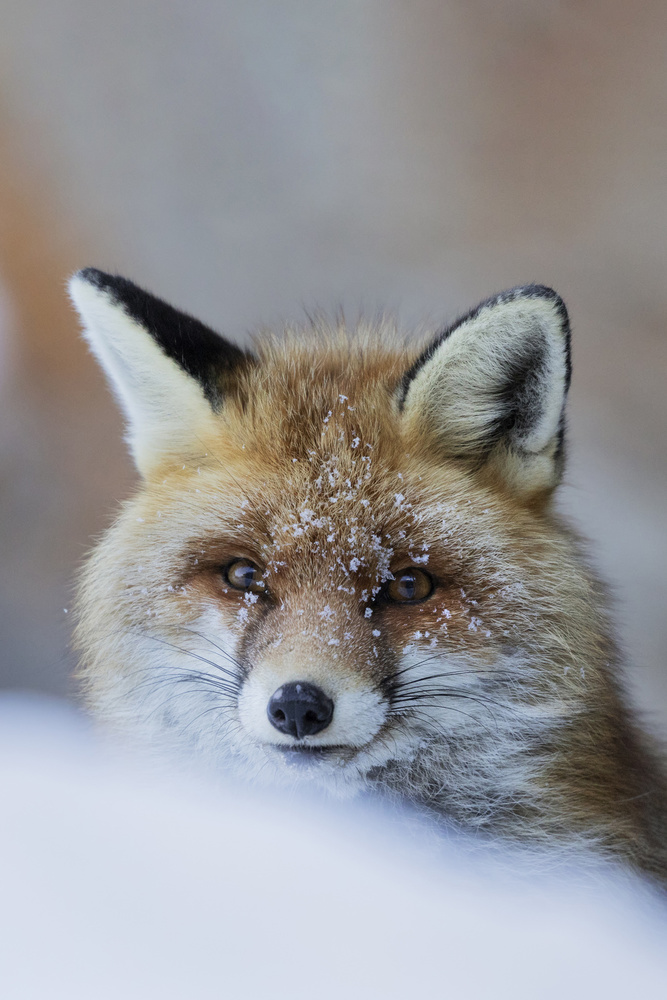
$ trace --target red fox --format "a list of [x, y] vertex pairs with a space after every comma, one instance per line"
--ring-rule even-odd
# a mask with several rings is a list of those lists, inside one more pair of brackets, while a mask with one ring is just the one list
[[667, 880], [667, 783], [653, 746], [634, 721], [618, 683], [619, 660], [600, 585], [585, 564], [578, 540], [551, 506], [564, 461], [564, 407], [571, 374], [569, 322], [565, 305], [553, 290], [535, 284], [502, 292], [416, 347], [387, 320], [351, 329], [320, 320], [261, 339], [246, 351], [125, 279], [88, 268], [74, 275], [69, 286], [90, 345], [106, 372], [127, 417], [127, 437], [142, 483], [89, 558], [80, 582], [76, 636], [84, 694], [96, 715], [154, 745], [201, 755], [210, 764], [273, 782], [297, 778], [344, 794], [370, 788], [409, 800], [467, 830], [536, 843], [587, 844], [659, 879]]

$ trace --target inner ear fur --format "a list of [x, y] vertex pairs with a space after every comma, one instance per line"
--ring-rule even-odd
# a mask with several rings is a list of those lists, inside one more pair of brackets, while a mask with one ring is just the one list
[[407, 432], [418, 436], [426, 447], [496, 479], [513, 492], [527, 499], [551, 491], [560, 479], [563, 464], [564, 408], [571, 375], [569, 322], [566, 307], [555, 291], [544, 286], [530, 285], [512, 289], [484, 302], [437, 336], [405, 374], [397, 394]]

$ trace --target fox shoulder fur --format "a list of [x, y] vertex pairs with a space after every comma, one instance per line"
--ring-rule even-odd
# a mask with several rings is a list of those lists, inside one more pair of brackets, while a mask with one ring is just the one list
[[341, 792], [376, 788], [427, 807], [463, 828], [535, 843], [588, 845], [663, 880], [667, 879], [667, 785], [653, 748], [634, 720], [618, 683], [618, 659], [601, 587], [585, 564], [577, 539], [552, 508], [564, 458], [564, 405], [571, 377], [567, 309], [555, 291], [538, 285], [513, 289], [486, 302], [418, 347], [400, 337], [388, 321], [351, 330], [322, 322], [260, 340], [247, 352], [124, 279], [86, 268], [69, 285], [89, 341], [127, 414], [128, 440], [142, 483], [91, 555], [81, 579], [76, 640], [81, 653], [80, 675], [88, 703], [101, 718], [156, 746], [199, 754], [210, 764], [271, 781], [301, 779]]

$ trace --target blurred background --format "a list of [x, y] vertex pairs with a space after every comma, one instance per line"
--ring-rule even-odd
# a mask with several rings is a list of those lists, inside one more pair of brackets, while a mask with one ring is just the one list
[[615, 618], [628, 655], [628, 684], [654, 727], [667, 735], [666, 490], [667, 257], [667, 4], [660, 0], [202, 0], [2, 0], [0, 24], [0, 687], [71, 695], [68, 613], [76, 566], [134, 482], [115, 405], [82, 342], [65, 294], [66, 275], [87, 264], [124, 274], [240, 341], [256, 326], [304, 317], [304, 308], [393, 309], [408, 328], [424, 320], [438, 325], [504, 287], [534, 281], [554, 286], [569, 304], [574, 334], [574, 375], [570, 408], [570, 462], [561, 504], [591, 540], [592, 559], [615, 593]]

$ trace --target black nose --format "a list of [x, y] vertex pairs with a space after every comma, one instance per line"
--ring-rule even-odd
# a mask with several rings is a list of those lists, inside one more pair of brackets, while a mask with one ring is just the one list
[[328, 726], [333, 716], [334, 703], [319, 687], [306, 682], [290, 682], [280, 687], [272, 696], [268, 704], [267, 713], [271, 724], [279, 731], [298, 739], [320, 732]]

